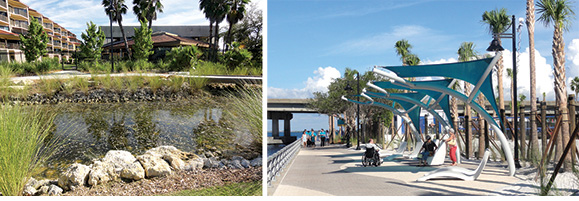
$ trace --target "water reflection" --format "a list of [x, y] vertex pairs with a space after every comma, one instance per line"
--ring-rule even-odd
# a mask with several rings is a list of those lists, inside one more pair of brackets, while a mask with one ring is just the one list
[[205, 132], [205, 130], [217, 130], [221, 131], [225, 128], [229, 128], [223, 119], [220, 105], [198, 103], [186, 101], [187, 102], [163, 103], [127, 103], [105, 104], [65, 104], [41, 106], [41, 109], [49, 113], [57, 113], [53, 123], [55, 127], [50, 135], [62, 139], [63, 146], [48, 162], [50, 169], [60, 168], [64, 165], [76, 162], [88, 164], [93, 160], [104, 156], [108, 150], [127, 150], [134, 154], [141, 154], [148, 149], [163, 145], [172, 145], [184, 151], [194, 151], [197, 145], [195, 132]]

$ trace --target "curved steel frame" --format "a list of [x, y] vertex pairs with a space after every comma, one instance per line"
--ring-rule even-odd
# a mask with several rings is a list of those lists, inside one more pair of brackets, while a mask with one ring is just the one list
[[509, 175], [512, 176], [515, 174], [515, 167], [512, 153], [510, 147], [506, 138], [495, 120], [477, 103], [472, 101], [472, 99], [461, 93], [451, 89], [447, 87], [442, 87], [430, 85], [418, 82], [414, 83], [412, 82], [408, 82], [393, 73], [384, 72], [374, 68], [373, 72], [379, 75], [386, 77], [391, 80], [393, 84], [411, 89], [415, 89], [430, 90], [439, 92], [450, 95], [464, 102], [470, 106], [482, 116], [487, 122], [491, 122], [491, 128], [496, 132], [499, 139], [507, 160], [509, 168]]

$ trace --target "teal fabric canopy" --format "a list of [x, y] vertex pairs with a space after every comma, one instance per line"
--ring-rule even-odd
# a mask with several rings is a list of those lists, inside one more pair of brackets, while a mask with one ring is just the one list
[[[444, 96], [438, 104], [441, 107], [445, 114], [451, 127], [454, 127], [453, 123], [451, 120], [451, 115], [449, 101], [449, 96], [440, 92], [429, 90], [420, 90], [412, 89], [394, 84], [388, 81], [384, 82], [383, 81], [379, 82], [373, 82], [373, 84], [384, 89], [388, 89], [389, 88], [393, 89], [408, 90], [413, 90], [428, 95], [437, 101], [441, 96]], [[448, 87], [452, 83], [453, 79], [445, 79], [443, 80], [418, 81], [410, 82], [411, 83], [425, 83], [433, 85], [438, 85], [442, 87]]]
[[[404, 66], [382, 67], [396, 73], [400, 77], [430, 77], [434, 76], [447, 77], [463, 80], [476, 86], [482, 75], [484, 75], [487, 68], [492, 62], [493, 58], [487, 58], [478, 60], [456, 63], [440, 64], [428, 65], [408, 66]], [[479, 91], [483, 93], [495, 111], [498, 113], [498, 109], [495, 98], [494, 92], [492, 86], [492, 73], [488, 73], [481, 86]], [[478, 94], [478, 92], [474, 92]]]
[[[419, 122], [420, 124], [420, 115], [421, 107], [419, 107], [412, 103], [400, 100], [392, 100], [398, 103], [407, 111], [408, 115], [417, 131], [420, 131]], [[403, 96], [419, 101], [426, 96], [424, 95], [426, 94], [418, 93], [392, 93], [391, 96]], [[415, 107], [412, 111], [408, 111], [414, 107]]]

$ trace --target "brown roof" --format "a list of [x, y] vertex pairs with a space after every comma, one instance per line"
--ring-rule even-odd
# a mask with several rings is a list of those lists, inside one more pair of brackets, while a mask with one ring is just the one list
[[[193, 45], [203, 47], [209, 47], [208, 43], [196, 40], [190, 38], [186, 38], [178, 36], [177, 35], [165, 32], [161, 32], [157, 33], [153, 33], [152, 36], [153, 46], [156, 47], [173, 47]], [[118, 41], [113, 44], [113, 48], [120, 48], [124, 47], [124, 43], [122, 42], [118, 42]], [[128, 45], [131, 46], [135, 43], [133, 39], [128, 39]], [[105, 45], [106, 48], [109, 45]]]

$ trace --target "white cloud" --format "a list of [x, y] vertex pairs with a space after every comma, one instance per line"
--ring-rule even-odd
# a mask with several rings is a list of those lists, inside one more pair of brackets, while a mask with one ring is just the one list
[[[101, 0], [22, 0], [20, 1], [39, 12], [75, 34], [80, 38], [80, 34], [86, 29], [86, 23], [91, 21], [98, 25], [109, 25], [109, 20], [104, 11]], [[203, 13], [199, 10], [198, 1], [182, 0], [163, 0], [164, 12], [158, 14], [158, 20], [153, 22], [154, 25], [208, 25], [208, 21], [205, 18]], [[124, 2], [128, 6], [127, 14], [123, 16], [123, 25], [138, 25], [139, 23], [132, 10], [132, 1], [128, 0]], [[250, 3], [256, 4], [259, 9], [266, 9], [266, 0], [254, 0]], [[225, 20], [220, 26], [227, 26]]]
[[420, 65], [435, 64], [453, 63], [455, 63], [459, 61], [455, 58], [450, 58], [448, 59], [441, 59], [433, 61], [429, 60], [425, 61], [420, 63]]
[[[406, 25], [404, 26], [394, 26], [390, 32], [381, 33], [367, 36], [360, 38], [350, 39], [331, 47], [326, 51], [326, 55], [353, 54], [358, 54], [362, 55], [375, 54], [379, 52], [392, 51], [393, 46], [399, 39], [405, 39], [409, 41], [413, 44], [425, 44], [438, 45], [452, 38], [450, 36], [442, 35], [437, 31], [423, 26], [415, 25]], [[422, 48], [428, 48], [427, 46]]]
[[341, 73], [337, 69], [333, 67], [328, 67], [324, 68], [320, 67], [312, 73], [314, 73], [314, 77], [308, 77], [304, 83], [306, 87], [299, 89], [285, 89], [270, 87], [268, 87], [268, 98], [292, 98], [296, 99], [307, 98], [313, 98], [313, 92], [327, 92], [328, 88], [327, 88], [334, 79], [341, 77]]
[[[537, 50], [535, 52], [536, 97], [542, 100], [542, 94], [546, 92], [546, 100], [554, 100], [555, 98], [553, 90], [553, 75], [552, 66], [547, 63], [547, 59]], [[517, 95], [523, 94], [527, 97], [526, 101], [530, 99], [530, 79], [529, 48], [526, 48], [524, 52], [519, 53], [518, 58], [519, 58], [517, 71]], [[503, 84], [505, 100], [511, 100], [511, 95], [510, 91], [511, 85], [511, 81], [508, 77], [506, 71], [507, 68], [512, 69], [512, 52], [506, 49], [503, 53], [504, 74]], [[494, 86], [492, 87], [496, 88], [496, 72], [493, 72]], [[498, 92], [496, 95], [498, 98]]]

